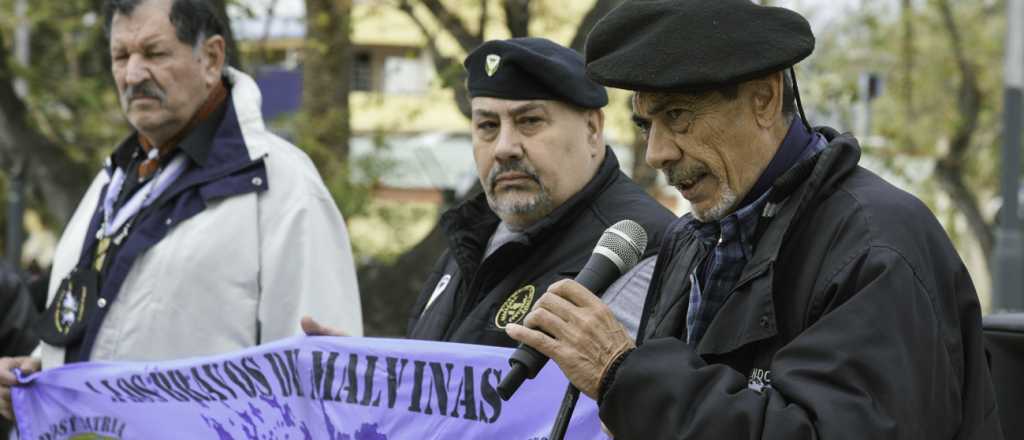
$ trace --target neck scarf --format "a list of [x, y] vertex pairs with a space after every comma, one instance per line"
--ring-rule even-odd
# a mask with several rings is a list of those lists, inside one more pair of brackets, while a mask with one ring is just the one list
[[140, 133], [138, 137], [139, 143], [147, 154], [147, 158], [138, 166], [138, 175], [140, 179], [146, 179], [153, 175], [159, 167], [161, 162], [165, 160], [176, 147], [194, 128], [217, 110], [225, 100], [227, 96], [227, 89], [219, 82], [211, 91], [206, 100], [183, 128], [176, 134], [159, 146], [154, 146], [151, 141]]

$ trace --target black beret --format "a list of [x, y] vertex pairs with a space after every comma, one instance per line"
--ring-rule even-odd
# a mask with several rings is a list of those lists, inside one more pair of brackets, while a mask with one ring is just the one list
[[468, 72], [467, 87], [471, 98], [480, 96], [514, 100], [525, 100], [538, 99], [563, 101], [585, 108], [599, 108], [607, 105], [608, 97], [604, 87], [591, 81], [586, 75], [583, 57], [575, 51], [543, 38], [514, 38], [506, 40], [494, 40], [486, 42], [471, 52], [463, 63]]
[[816, 41], [806, 19], [798, 13], [784, 8], [761, 6], [746, 0], [631, 0], [615, 9], [598, 22], [588, 38], [586, 46], [587, 73], [593, 80], [610, 87], [649, 92], [702, 91], [751, 80], [792, 66], [812, 53]]

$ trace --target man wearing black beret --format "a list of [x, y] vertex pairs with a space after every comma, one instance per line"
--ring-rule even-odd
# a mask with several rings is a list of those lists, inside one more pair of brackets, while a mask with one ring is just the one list
[[[440, 222], [450, 245], [425, 285], [412, 312], [408, 333], [411, 338], [506, 346], [517, 345], [504, 331], [507, 325], [521, 321], [532, 304], [544, 293], [552, 282], [575, 275], [585, 264], [604, 229], [627, 217], [643, 225], [656, 243], [674, 216], [620, 171], [619, 163], [603, 137], [603, 107], [608, 100], [605, 88], [587, 79], [581, 54], [540, 37], [487, 41], [468, 55], [464, 64], [468, 74], [467, 86], [471, 100], [473, 153], [484, 192], [443, 214]], [[606, 295], [621, 322], [636, 330], [646, 288], [643, 282], [613, 286]], [[651, 244], [646, 256], [654, 255], [658, 246]], [[650, 264], [645, 275], [654, 269]]]
[[[675, 217], [623, 173], [612, 150], [604, 144], [602, 107], [609, 101], [604, 87], [587, 79], [582, 54], [539, 37], [488, 41], [469, 54], [464, 63], [468, 74], [467, 87], [471, 100], [473, 153], [484, 192], [443, 214], [439, 223], [450, 244], [426, 282], [411, 313], [408, 334], [410, 338], [514, 347], [517, 343], [504, 332], [507, 325], [521, 321], [537, 299], [557, 280], [572, 277], [582, 269], [605, 228], [628, 217], [644, 226], [649, 238], [645, 259], [606, 291], [603, 297], [620, 323], [636, 333], [647, 285], [663, 231]], [[304, 326], [313, 334], [338, 334], [309, 321]]]
[[553, 284], [520, 326], [508, 326], [509, 335], [551, 356], [580, 390], [599, 401], [601, 419], [617, 439], [1002, 439], [983, 347], [979, 301], [967, 271], [934, 215], [918, 200], [858, 165], [861, 151], [855, 138], [828, 128], [811, 129], [802, 112], [792, 66], [813, 52], [814, 39], [806, 20], [794, 11], [756, 5], [747, 0], [628, 1], [599, 22], [587, 40], [587, 73], [598, 83], [634, 91], [634, 119], [648, 137], [647, 159], [691, 202], [692, 212], [674, 222], [666, 233], [650, 286], [636, 345], [582, 286], [570, 281]]

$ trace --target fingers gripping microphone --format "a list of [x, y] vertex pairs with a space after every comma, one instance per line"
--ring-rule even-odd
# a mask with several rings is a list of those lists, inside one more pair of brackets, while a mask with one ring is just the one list
[[[634, 221], [626, 219], [618, 222], [604, 231], [597, 244], [590, 258], [574, 280], [595, 294], [599, 294], [618, 278], [636, 265], [646, 250], [647, 242], [647, 234], [641, 225]], [[534, 378], [547, 362], [548, 357], [528, 345], [520, 344], [508, 361], [512, 369], [503, 379], [497, 388], [498, 393], [503, 400], [508, 401], [525, 380]]]

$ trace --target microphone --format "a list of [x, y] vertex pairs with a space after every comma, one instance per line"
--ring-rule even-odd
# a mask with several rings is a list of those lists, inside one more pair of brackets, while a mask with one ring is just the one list
[[[595, 294], [599, 294], [609, 286], [620, 276], [634, 267], [646, 250], [648, 238], [645, 229], [635, 221], [627, 219], [617, 222], [603, 232], [590, 258], [574, 280]], [[498, 395], [507, 402], [527, 378], [531, 379], [535, 377], [547, 362], [548, 357], [528, 345], [520, 344], [509, 359], [510, 370], [497, 387]]]

